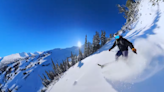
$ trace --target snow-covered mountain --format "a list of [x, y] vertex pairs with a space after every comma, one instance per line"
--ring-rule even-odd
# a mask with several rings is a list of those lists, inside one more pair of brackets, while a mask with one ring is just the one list
[[[164, 92], [164, 35], [164, 0], [158, 0], [153, 2], [153, 0], [139, 0], [141, 1], [137, 8], [138, 9], [138, 13], [136, 17], [137, 21], [132, 24], [132, 30], [123, 34], [122, 35], [129, 40], [133, 42], [134, 45], [137, 50], [137, 55], [130, 50], [129, 51], [129, 58], [125, 61], [121, 59], [117, 62], [115, 62], [115, 54], [118, 49], [116, 48], [109, 52], [108, 50], [112, 45], [114, 40], [109, 42], [95, 53], [91, 56], [79, 62], [84, 64], [79, 67], [79, 63], [69, 69], [64, 75], [56, 84], [52, 85], [48, 88], [47, 92]], [[103, 64], [108, 64], [102, 69], [98, 66], [97, 66], [98, 63]]]
[[[23, 52], [21, 53], [14, 54], [0, 58], [0, 89], [6, 90], [9, 89], [13, 91], [11, 92], [36, 92], [40, 90], [43, 86], [42, 82], [38, 75], [41, 75], [45, 73], [45, 71], [53, 70], [52, 69], [52, 64], [51, 59], [53, 59], [55, 63], [60, 63], [68, 57], [72, 56], [71, 55], [71, 50], [72, 52], [72, 53], [78, 55], [79, 51], [79, 48], [77, 47], [70, 47], [72, 48], [60, 49], [55, 49], [47, 51], [42, 52], [28, 53]], [[81, 49], [83, 53], [84, 50], [84, 47], [82, 45]]]

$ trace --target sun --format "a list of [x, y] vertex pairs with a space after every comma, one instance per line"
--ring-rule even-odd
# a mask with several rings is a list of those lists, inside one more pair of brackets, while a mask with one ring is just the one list
[[78, 42], [78, 46], [80, 49], [81, 45], [81, 42], [79, 40]]

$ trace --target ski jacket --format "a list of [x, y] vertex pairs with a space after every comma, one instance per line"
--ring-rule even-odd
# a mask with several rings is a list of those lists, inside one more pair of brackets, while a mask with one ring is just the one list
[[131, 49], [134, 48], [133, 44], [126, 39], [121, 37], [120, 38], [120, 39], [115, 41], [113, 45], [110, 49], [112, 49], [117, 45], [120, 51], [128, 51], [128, 45]]

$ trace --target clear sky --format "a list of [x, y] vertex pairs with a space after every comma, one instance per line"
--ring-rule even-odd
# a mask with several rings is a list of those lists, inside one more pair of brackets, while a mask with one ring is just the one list
[[105, 30], [107, 34], [106, 36], [109, 37], [109, 34], [120, 30], [121, 26], [125, 23], [125, 19], [123, 18], [121, 14], [118, 14], [118, 10], [115, 4], [125, 4], [127, 0], [0, 0], [0, 55], [1, 57], [12, 54], [17, 53], [24, 52], [28, 52], [43, 51], [52, 49], [57, 48], [64, 48], [76, 46], [79, 40], [83, 44], [85, 40], [85, 35], [87, 35], [90, 42], [92, 42], [93, 36], [96, 30], [97, 31], [101, 32], [101, 30]]

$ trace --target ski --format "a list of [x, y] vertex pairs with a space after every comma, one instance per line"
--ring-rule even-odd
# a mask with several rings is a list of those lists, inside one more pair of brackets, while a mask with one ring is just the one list
[[106, 65], [96, 64], [102, 68]]
[[103, 68], [108, 65], [113, 63], [115, 62], [108, 62], [110, 63], [100, 64], [96, 64], [99, 66], [102, 68]]

